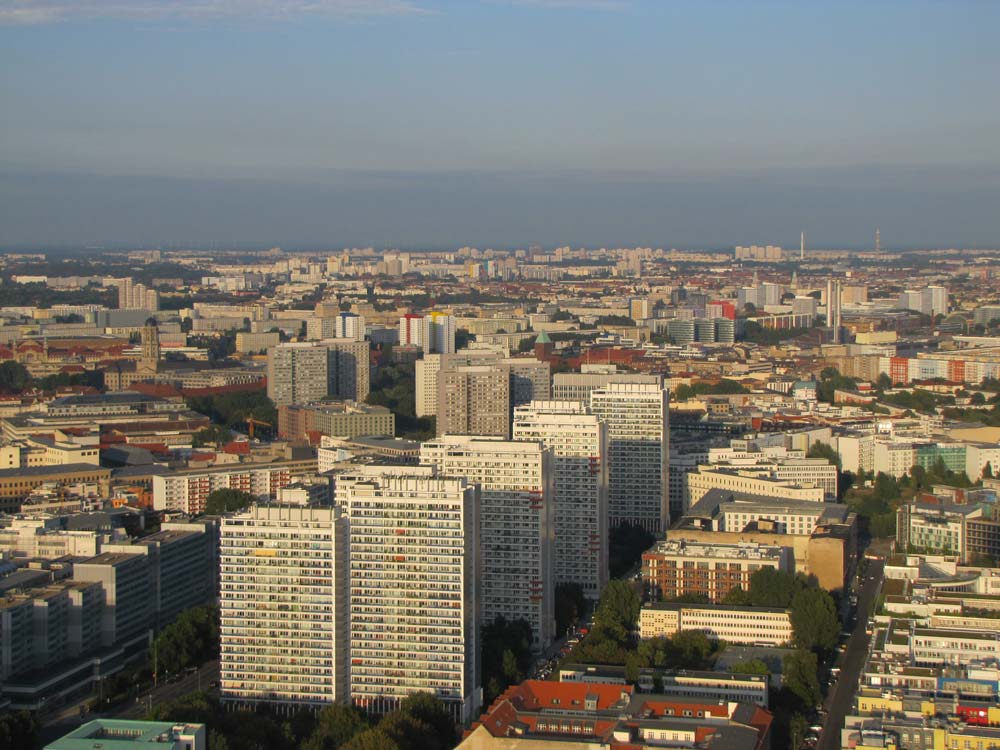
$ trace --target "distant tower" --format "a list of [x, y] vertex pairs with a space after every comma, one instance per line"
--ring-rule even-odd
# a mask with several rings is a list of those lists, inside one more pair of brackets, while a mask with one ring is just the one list
[[800, 235], [800, 261], [804, 260], [805, 236], [804, 230]]
[[141, 355], [138, 367], [139, 371], [145, 373], [155, 373], [158, 369], [158, 364], [160, 357], [160, 346], [157, 321], [153, 318], [149, 318], [146, 322], [141, 333]]
[[551, 339], [544, 330], [536, 338], [533, 349], [536, 359], [544, 362], [549, 361], [552, 357], [554, 347]]
[[876, 228], [875, 237], [875, 251], [877, 255], [880, 254], [881, 249], [880, 242], [880, 232], [879, 228]]

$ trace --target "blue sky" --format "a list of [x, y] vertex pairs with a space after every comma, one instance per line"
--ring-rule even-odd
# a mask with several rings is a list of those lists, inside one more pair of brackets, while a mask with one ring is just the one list
[[0, 244], [52, 244], [280, 241], [288, 246], [608, 243], [707, 246], [770, 241], [794, 244], [801, 228], [823, 245], [864, 245], [879, 222], [886, 244], [1000, 246], [1000, 58], [994, 51], [1000, 4], [989, 2], [684, 2], [672, 0], [293, 0], [0, 0]]

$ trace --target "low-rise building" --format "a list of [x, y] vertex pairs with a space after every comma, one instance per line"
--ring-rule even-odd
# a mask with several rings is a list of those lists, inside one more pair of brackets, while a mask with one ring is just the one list
[[728, 643], [777, 645], [792, 642], [793, 633], [788, 610], [774, 608], [721, 605], [695, 605], [659, 602], [645, 604], [640, 613], [639, 625], [640, 637], [645, 638], [668, 637], [681, 630], [695, 630], [703, 632], [711, 639], [724, 641]]
[[735, 588], [749, 589], [750, 578], [760, 569], [767, 568], [790, 573], [795, 565], [790, 548], [751, 542], [732, 544], [715, 544], [667, 538], [642, 554], [642, 574], [645, 588], [654, 599], [667, 599], [683, 595], [704, 595], [712, 602], [719, 602]]
[[770, 746], [771, 713], [751, 703], [713, 701], [652, 694], [637, 694], [631, 686], [622, 684], [526, 681], [505, 691], [465, 735], [457, 750], [600, 750], [606, 748], [698, 747], [704, 750], [767, 750]]
[[203, 514], [208, 495], [216, 489], [235, 489], [249, 493], [258, 498], [276, 499], [278, 489], [294, 482], [298, 477], [315, 474], [318, 462], [314, 459], [306, 460], [280, 461], [264, 464], [244, 464], [215, 466], [210, 468], [179, 471], [153, 477], [153, 505], [156, 510], [165, 510], [192, 515]]
[[84, 724], [60, 738], [45, 745], [44, 750], [81, 750], [101, 747], [105, 750], [207, 750], [207, 731], [204, 724], [123, 720], [107, 718], [99, 718]]

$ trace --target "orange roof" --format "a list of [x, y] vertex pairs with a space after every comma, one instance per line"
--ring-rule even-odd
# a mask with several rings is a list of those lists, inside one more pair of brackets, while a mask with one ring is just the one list
[[251, 451], [249, 441], [233, 441], [226, 444], [223, 448], [223, 452], [230, 454], [249, 455]]

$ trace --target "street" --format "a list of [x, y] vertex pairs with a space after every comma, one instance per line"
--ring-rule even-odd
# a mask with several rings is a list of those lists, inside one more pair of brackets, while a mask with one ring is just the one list
[[135, 697], [111, 707], [109, 711], [88, 713], [81, 723], [80, 714], [80, 707], [91, 702], [95, 696], [90, 696], [41, 719], [42, 726], [39, 732], [39, 748], [60, 737], [84, 723], [98, 717], [105, 717], [125, 719], [141, 719], [149, 713], [150, 707], [173, 701], [187, 694], [203, 690], [207, 691], [212, 683], [217, 683], [219, 679], [219, 661], [215, 660], [202, 665], [197, 671], [184, 673], [181, 677], [171, 682], [160, 681], [159, 685], [151, 691], [143, 691], [137, 701]]
[[869, 636], [866, 631], [868, 621], [882, 578], [884, 563], [881, 559], [870, 561], [867, 571], [862, 579], [859, 591], [856, 621], [846, 649], [837, 665], [841, 670], [840, 676], [832, 693], [827, 697], [826, 706], [828, 713], [816, 750], [840, 750], [841, 731], [846, 716], [851, 710], [868, 649]]

